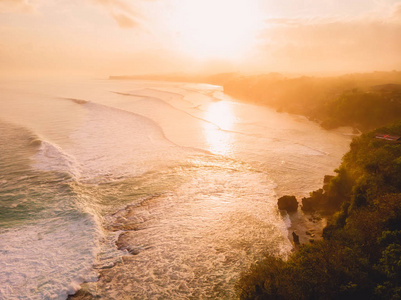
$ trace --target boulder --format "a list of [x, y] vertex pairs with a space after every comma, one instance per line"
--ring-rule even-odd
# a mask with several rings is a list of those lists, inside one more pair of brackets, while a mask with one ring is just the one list
[[312, 198], [308, 198], [304, 197], [306, 198], [302, 198], [302, 208], [300, 208], [304, 211], [308, 211], [308, 212], [316, 210], [315, 209], [315, 204]]
[[298, 203], [295, 196], [289, 196], [285, 195], [287, 196], [283, 196], [278, 199], [278, 208], [281, 210], [285, 210], [288, 212], [290, 212], [297, 211], [298, 205]]
[[300, 245], [299, 236], [294, 232], [292, 232], [293, 241], [295, 245]]

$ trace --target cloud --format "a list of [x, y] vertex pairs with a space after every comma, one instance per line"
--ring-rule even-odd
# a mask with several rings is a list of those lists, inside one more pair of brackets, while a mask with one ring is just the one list
[[395, 5], [393, 10], [392, 17], [395, 20], [399, 22], [401, 22], [401, 3], [399, 3]]
[[284, 66], [288, 70], [293, 69], [304, 71], [328, 70], [341, 72], [350, 70], [401, 69], [401, 7], [399, 3], [391, 14], [380, 18], [369, 15], [352, 19], [272, 19], [266, 20], [267, 27], [260, 37], [263, 43], [260, 49], [266, 63], [279, 68]]
[[122, 0], [91, 0], [92, 2], [105, 8], [108, 13], [116, 22], [120, 28], [131, 28], [140, 27], [140, 13], [134, 9], [128, 4]]
[[116, 8], [124, 11], [127, 13], [131, 14], [135, 14], [134, 11], [128, 4], [121, 0], [93, 0], [94, 2], [106, 7], [107, 7], [110, 9], [114, 9]]
[[34, 11], [34, 7], [26, 0], [0, 0], [0, 13], [8, 13], [12, 12], [25, 13], [29, 13]]
[[124, 14], [112, 14], [112, 16], [119, 26], [119, 27], [124, 28], [131, 28], [138, 27], [139, 25], [139, 23], [133, 19], [128, 16]]

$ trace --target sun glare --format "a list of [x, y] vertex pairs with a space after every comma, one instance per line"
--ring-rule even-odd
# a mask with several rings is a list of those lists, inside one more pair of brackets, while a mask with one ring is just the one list
[[233, 144], [231, 140], [231, 136], [227, 131], [232, 130], [235, 122], [235, 119], [230, 102], [224, 101], [220, 101], [211, 104], [207, 109], [205, 115], [205, 119], [211, 123], [204, 123], [205, 134], [207, 141], [209, 145], [209, 150], [217, 154], [228, 155], [232, 152]]
[[255, 45], [255, 36], [261, 20], [261, 15], [256, 0], [204, 0], [200, 1], [188, 0], [186, 1], [180, 1], [180, 5], [176, 9], [176, 16], [174, 16], [172, 26], [176, 27], [179, 43], [183, 51], [192, 56], [199, 58], [238, 58]]

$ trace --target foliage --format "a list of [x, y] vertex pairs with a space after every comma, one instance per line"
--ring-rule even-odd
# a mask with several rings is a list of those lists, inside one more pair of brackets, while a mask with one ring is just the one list
[[320, 241], [313, 244], [301, 247], [300, 251], [291, 256], [287, 261], [280, 260], [274, 257], [268, 256], [261, 262], [250, 269], [247, 273], [243, 275], [237, 286], [239, 293], [240, 299], [355, 299], [356, 296], [361, 295], [368, 297], [367, 290], [370, 283], [369, 276], [369, 267], [368, 260], [359, 252], [347, 246], [340, 244], [336, 241], [328, 242]]
[[337, 211], [324, 231], [323, 240], [310, 244], [301, 246], [300, 250], [294, 253], [286, 260], [268, 256], [243, 274], [237, 285], [238, 293], [241, 299], [401, 299], [401, 183], [400, 178], [401, 144], [375, 139], [375, 133], [381, 133], [401, 135], [401, 122], [363, 135], [352, 142], [351, 149], [344, 157], [336, 176], [332, 178], [325, 188], [311, 193], [311, 199], [319, 203], [319, 208], [336, 207]]
[[401, 135], [401, 121], [389, 127], [381, 128], [369, 133], [364, 134], [358, 138], [354, 139], [350, 146], [351, 150], [343, 157], [343, 161], [340, 167], [334, 171], [338, 174], [330, 179], [329, 183], [323, 188], [311, 193], [309, 198], [304, 198], [303, 201], [309, 205], [308, 211], [312, 205], [314, 209], [325, 210], [338, 210], [343, 203], [348, 203], [347, 209], [352, 210], [359, 207], [365, 206], [378, 196], [389, 193], [401, 193], [401, 143], [390, 142], [385, 140], [376, 139], [374, 135], [381, 133], [397, 135]]
[[380, 92], [367, 92], [355, 90], [344, 92], [339, 96], [323, 104], [323, 107], [319, 107], [316, 112], [316, 114], [322, 116], [322, 126], [329, 129], [340, 126], [349, 125], [364, 129], [373, 129], [400, 118], [401, 114], [401, 97], [398, 93], [393, 96], [389, 96], [388, 94]]
[[373, 129], [401, 119], [401, 72], [376, 72], [364, 74], [354, 74], [336, 77], [306, 77], [288, 78], [276, 73], [252, 76], [241, 76], [234, 73], [214, 75], [206, 78], [206, 81], [215, 84], [223, 85], [225, 93], [232, 95], [236, 98], [262, 105], [268, 105], [275, 108], [279, 111], [305, 115], [311, 119], [317, 121], [327, 130], [341, 126], [354, 126], [364, 131]]

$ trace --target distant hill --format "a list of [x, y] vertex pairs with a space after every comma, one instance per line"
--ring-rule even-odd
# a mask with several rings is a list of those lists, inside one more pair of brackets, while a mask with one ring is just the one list
[[254, 76], [240, 76], [236, 74], [210, 78], [209, 82], [223, 85], [225, 93], [241, 100], [261, 105], [268, 105], [280, 111], [304, 115], [313, 120], [318, 122], [327, 129], [343, 126], [354, 126], [364, 131], [376, 128], [397, 120], [401, 118], [401, 72], [376, 72], [364, 74], [351, 74], [335, 77], [306, 77], [288, 78], [276, 73]]

